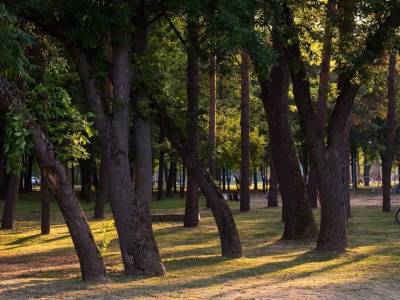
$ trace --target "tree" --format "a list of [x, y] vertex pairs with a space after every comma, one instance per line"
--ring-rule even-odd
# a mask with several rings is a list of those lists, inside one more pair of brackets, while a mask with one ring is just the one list
[[240, 211], [250, 211], [250, 196], [249, 192], [250, 178], [250, 139], [249, 135], [250, 127], [250, 116], [249, 109], [250, 97], [249, 93], [250, 87], [250, 80], [249, 76], [250, 72], [250, 58], [249, 54], [246, 50], [242, 50], [241, 55], [242, 60], [241, 63], [241, 116], [240, 120], [241, 132], [241, 157], [240, 180]]
[[383, 201], [383, 211], [390, 211], [391, 207], [391, 201], [390, 197], [391, 189], [391, 172], [393, 163], [396, 134], [396, 79], [397, 73], [396, 69], [397, 59], [397, 54], [393, 49], [389, 56], [388, 76], [387, 83], [387, 97], [388, 101], [387, 108], [387, 113], [386, 122], [384, 130], [384, 148], [382, 158], [382, 179]]

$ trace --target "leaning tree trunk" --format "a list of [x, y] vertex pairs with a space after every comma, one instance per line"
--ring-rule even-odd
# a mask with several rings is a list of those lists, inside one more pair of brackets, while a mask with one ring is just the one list
[[18, 196], [20, 181], [20, 175], [19, 175], [12, 173], [9, 176], [5, 201], [1, 226], [1, 229], [13, 229], [14, 214]]
[[40, 190], [41, 212], [41, 233], [42, 235], [46, 235], [50, 233], [50, 198], [47, 180], [43, 174], [44, 173], [41, 169], [40, 186]]
[[43, 175], [48, 184], [49, 188], [51, 192], [57, 200], [65, 221], [67, 225], [77, 253], [81, 267], [82, 279], [85, 281], [92, 281], [103, 282], [108, 281], [105, 265], [95, 242], [88, 223], [72, 188], [69, 172], [59, 160], [55, 156], [53, 148], [42, 131], [39, 127], [33, 127], [33, 135], [35, 154]]
[[248, 51], [244, 49], [241, 53], [241, 57], [242, 59], [240, 68], [241, 72], [241, 102], [240, 106], [241, 112], [240, 124], [241, 130], [241, 154], [240, 177], [240, 211], [250, 211], [250, 187], [249, 189], [250, 181], [250, 141], [249, 137], [250, 125], [250, 79], [249, 75], [250, 71], [250, 57]]
[[[188, 145], [193, 159], [196, 159], [198, 155], [199, 131], [198, 126], [199, 102], [199, 56], [198, 52], [199, 42], [199, 33], [200, 27], [198, 17], [196, 13], [193, 14], [189, 12], [187, 26], [188, 37], [187, 40], [187, 96], [187, 131], [190, 135], [188, 141]], [[184, 222], [184, 227], [196, 227], [199, 222], [198, 190], [198, 186], [194, 177], [192, 169], [188, 168], [188, 174], [186, 200]]]
[[390, 211], [391, 207], [391, 200], [390, 196], [391, 190], [391, 173], [394, 156], [394, 151], [396, 136], [396, 78], [397, 74], [396, 69], [397, 56], [395, 51], [392, 51], [389, 58], [389, 63], [388, 82], [387, 86], [388, 90], [388, 96], [387, 117], [385, 126], [384, 131], [384, 148], [382, 158], [382, 180], [383, 202], [383, 211]]
[[199, 185], [203, 194], [208, 201], [218, 229], [221, 245], [222, 256], [230, 258], [237, 258], [243, 256], [240, 239], [233, 216], [229, 207], [224, 199], [222, 192], [215, 184], [214, 180], [203, 166], [200, 160], [192, 155], [190, 148], [184, 136], [171, 118], [167, 114], [164, 108], [156, 103], [152, 103], [158, 111], [157, 118], [160, 123], [166, 130], [166, 136], [181, 157], [188, 169], [193, 174], [194, 178]]
[[272, 161], [271, 160], [270, 171], [269, 188], [267, 198], [267, 206], [270, 207], [277, 207], [278, 205], [278, 182], [277, 177], [276, 170]]
[[261, 96], [267, 116], [273, 161], [277, 174], [283, 205], [285, 227], [282, 239], [296, 239], [313, 237], [317, 234], [317, 229], [314, 218], [308, 199], [296, 152], [292, 131], [288, 119], [288, 97], [289, 75], [285, 59], [282, 54], [279, 59], [279, 65], [276, 65], [272, 68], [269, 80], [265, 78], [261, 70], [257, 69], [261, 91]]
[[162, 264], [157, 244], [154, 238], [150, 216], [150, 210], [148, 204], [140, 203], [135, 199], [134, 194], [129, 159], [128, 139], [129, 135], [129, 102], [131, 74], [130, 69], [130, 57], [129, 34], [123, 31], [113, 32], [116, 36], [113, 40], [112, 51], [112, 66], [109, 74], [112, 82], [112, 101], [119, 103], [110, 107], [103, 106], [100, 90], [96, 83], [87, 52], [75, 46], [71, 49], [76, 61], [80, 78], [91, 110], [96, 113], [95, 125], [99, 133], [105, 175], [104, 183], [111, 206], [116, 225], [125, 273], [133, 276], [141, 274], [154, 275], [165, 275], [165, 270]]

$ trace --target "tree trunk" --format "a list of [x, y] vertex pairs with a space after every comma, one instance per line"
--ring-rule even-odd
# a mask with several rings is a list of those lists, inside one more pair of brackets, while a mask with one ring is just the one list
[[[158, 175], [157, 194], [157, 200], [159, 200], [163, 199], [163, 195], [164, 177], [164, 170], [163, 172], [164, 165], [164, 161], [165, 153], [162, 146], [161, 150], [160, 148], [159, 156], [159, 160]], [[160, 128], [160, 143], [163, 143], [164, 139], [164, 136], [163, 129]]]
[[310, 205], [313, 209], [318, 207], [318, 196], [317, 173], [315, 168], [311, 163], [310, 171], [307, 184], [307, 193]]
[[272, 69], [269, 79], [264, 78], [263, 71], [257, 68], [261, 90], [261, 96], [267, 116], [268, 128], [274, 165], [277, 175], [283, 204], [285, 228], [282, 239], [294, 239], [309, 238], [316, 235], [317, 229], [314, 218], [308, 199], [296, 152], [292, 131], [288, 119], [288, 98], [289, 76], [285, 59], [282, 54], [279, 59], [279, 65], [275, 65]]
[[254, 191], [258, 191], [258, 182], [257, 169], [256, 169], [253, 174], [254, 190]]
[[241, 72], [241, 102], [240, 106], [241, 112], [240, 124], [241, 130], [241, 154], [240, 177], [240, 211], [244, 212], [250, 210], [250, 193], [249, 189], [250, 181], [250, 142], [249, 138], [250, 126], [250, 107], [249, 109], [250, 101], [250, 58], [249, 53], [244, 48], [241, 53], [241, 64], [240, 68]]
[[186, 168], [184, 164], [182, 164], [181, 182], [180, 189], [180, 198], [183, 199], [185, 195], [185, 191], [186, 175]]
[[202, 165], [201, 161], [197, 158], [193, 157], [189, 144], [171, 118], [167, 114], [164, 108], [155, 103], [158, 112], [157, 119], [160, 123], [160, 126], [164, 126], [166, 129], [166, 135], [188, 168], [198, 183], [205, 197], [209, 202], [211, 211], [213, 215], [218, 228], [219, 235], [221, 243], [222, 256], [232, 258], [237, 258], [243, 256], [241, 245], [235, 222], [230, 209], [223, 197], [221, 190], [216, 186], [213, 179], [207, 171]]
[[353, 187], [354, 191], [358, 189], [358, 180], [357, 169], [357, 147], [355, 146], [352, 147], [351, 156], [351, 175]]
[[161, 262], [157, 245], [155, 241], [152, 228], [148, 203], [141, 203], [141, 198], [135, 199], [134, 194], [130, 169], [128, 140], [129, 134], [129, 109], [131, 73], [130, 66], [130, 37], [128, 32], [121, 30], [113, 33], [112, 46], [112, 57], [110, 73], [110, 80], [112, 84], [112, 100], [118, 104], [107, 108], [102, 104], [103, 100], [99, 89], [96, 85], [95, 76], [86, 52], [76, 46], [72, 47], [72, 53], [77, 61], [78, 73], [83, 84], [87, 100], [91, 110], [96, 114], [95, 125], [99, 133], [101, 145], [105, 176], [105, 187], [111, 206], [116, 225], [124, 268], [127, 275], [165, 275], [165, 270]]
[[40, 186], [40, 190], [41, 212], [41, 233], [42, 235], [46, 235], [50, 233], [50, 197], [49, 193], [48, 184], [44, 175], [42, 174], [44, 173], [41, 169]]
[[270, 173], [269, 184], [269, 188], [267, 198], [267, 206], [270, 207], [277, 207], [278, 205], [278, 182], [277, 177], [276, 170], [272, 161], [271, 160]]
[[93, 162], [91, 158], [87, 158], [89, 159], [81, 160], [79, 162], [81, 178], [81, 190], [79, 196], [80, 200], [85, 200], [86, 202], [90, 202], [91, 196], [91, 186], [92, 182], [93, 166], [92, 162]]
[[388, 85], [387, 83], [388, 95], [387, 117], [385, 126], [384, 131], [384, 148], [382, 158], [382, 180], [383, 202], [383, 211], [391, 211], [391, 173], [394, 156], [394, 152], [396, 137], [396, 79], [397, 73], [396, 68], [397, 56], [395, 51], [392, 51], [389, 58]]
[[367, 187], [371, 186], [370, 185], [370, 173], [371, 165], [364, 157], [363, 174], [364, 186]]
[[[189, 148], [193, 159], [198, 157], [199, 130], [198, 127], [199, 103], [199, 52], [199, 29], [200, 31], [199, 19], [197, 13], [189, 9], [187, 25], [187, 107], [187, 128]], [[192, 169], [188, 168], [188, 174], [186, 200], [185, 210], [184, 225], [186, 227], [197, 227], [199, 220], [198, 195], [198, 186], [194, 177]]]
[[105, 182], [105, 176], [107, 176], [104, 169], [104, 164], [103, 159], [102, 157], [100, 162], [99, 179], [99, 190], [96, 196], [95, 208], [94, 217], [96, 219], [100, 219], [104, 218], [104, 209], [105, 203], [108, 198], [107, 193]]
[[51, 192], [57, 200], [65, 221], [67, 225], [77, 253], [81, 267], [82, 279], [85, 281], [91, 281], [104, 282], [108, 281], [105, 265], [95, 242], [88, 223], [72, 188], [71, 179], [69, 172], [63, 165], [54, 155], [54, 151], [52, 146], [48, 141], [44, 133], [38, 126], [33, 129], [33, 137], [35, 149], [35, 154], [43, 175]]
[[226, 173], [227, 185], [227, 190], [230, 191], [231, 189], [230, 190], [231, 180], [231, 171], [228, 169], [226, 169]]
[[226, 192], [226, 169], [224, 166], [222, 169], [222, 191], [225, 192]]
[[176, 172], [176, 162], [172, 157], [170, 160], [170, 164], [167, 181], [166, 191], [166, 195], [167, 197], [171, 197], [173, 185], [174, 185], [174, 179]]
[[344, 138], [343, 145], [340, 150], [341, 152], [342, 175], [343, 187], [345, 200], [346, 210], [346, 216], [347, 218], [351, 217], [350, 191], [350, 152], [349, 139], [350, 123], [348, 119], [347, 123], [344, 136], [342, 137]]
[[208, 165], [209, 163], [209, 171], [211, 176], [215, 179], [216, 177], [215, 149], [216, 145], [216, 55], [212, 54], [209, 59], [209, 86], [210, 96], [209, 119], [209, 136], [208, 134], [209, 139], [208, 141], [210, 145], [210, 155]]
[[13, 173], [12, 172], [9, 176], [9, 177], [6, 196], [4, 205], [3, 216], [1, 225], [1, 229], [12, 229], [13, 227], [14, 216], [15, 208], [17, 201], [20, 182], [20, 175], [17, 175]]
[[24, 192], [32, 192], [32, 178], [33, 160], [33, 155], [27, 155], [26, 158], [27, 159], [26, 164], [26, 169], [24, 173]]

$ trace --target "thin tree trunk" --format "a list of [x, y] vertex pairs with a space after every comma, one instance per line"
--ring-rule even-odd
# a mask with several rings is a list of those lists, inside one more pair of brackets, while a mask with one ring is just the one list
[[240, 106], [241, 112], [240, 124], [241, 130], [241, 154], [240, 177], [240, 211], [244, 212], [250, 210], [250, 193], [249, 189], [250, 181], [250, 142], [249, 138], [250, 126], [250, 107], [249, 109], [250, 101], [250, 55], [244, 48], [241, 53], [241, 64], [240, 68], [241, 72], [241, 102]]
[[224, 166], [222, 169], [222, 191], [225, 192], [226, 192], [226, 169]]
[[184, 164], [182, 164], [182, 170], [181, 179], [180, 194], [180, 198], [183, 199], [185, 195], [185, 191], [186, 175], [186, 168]]
[[383, 202], [383, 211], [391, 211], [391, 173], [394, 156], [394, 151], [396, 135], [396, 78], [397, 74], [396, 67], [397, 58], [396, 51], [392, 51], [389, 58], [388, 77], [388, 82], [387, 86], [388, 92], [388, 96], [387, 117], [385, 126], [384, 131], [384, 148], [382, 158], [382, 180]]
[[93, 159], [89, 158], [88, 159], [79, 161], [81, 180], [81, 190], [79, 194], [80, 201], [81, 200], [85, 200], [86, 202], [90, 202], [91, 196], [91, 187], [93, 170], [92, 165], [92, 160]]
[[6, 196], [4, 205], [3, 216], [1, 225], [1, 229], [12, 229], [13, 227], [15, 207], [17, 202], [20, 182], [20, 175], [19, 175], [12, 173], [9, 176], [9, 177]]
[[364, 157], [363, 173], [364, 185], [365, 187], [369, 187], [370, 185], [370, 173], [371, 165]]
[[211, 154], [209, 158], [209, 171], [211, 175], [215, 180], [216, 176], [216, 172], [215, 153], [214, 155], [216, 144], [216, 55], [212, 54], [209, 59], [209, 86], [210, 96], [209, 119], [209, 137], [208, 141], [210, 145], [211, 150]]
[[42, 170], [41, 169], [40, 188], [41, 212], [41, 233], [42, 235], [46, 235], [50, 233], [50, 197], [49, 193], [48, 184]]
[[226, 169], [226, 173], [227, 185], [227, 190], [230, 191], [231, 179], [231, 171], [228, 169]]
[[26, 158], [27, 158], [26, 165], [26, 169], [24, 173], [24, 192], [32, 192], [32, 179], [33, 161], [33, 155], [27, 155]]
[[352, 147], [351, 156], [351, 172], [352, 176], [351, 177], [352, 179], [353, 189], [356, 190], [358, 189], [358, 184], [357, 165], [357, 147], [355, 146]]
[[270, 172], [269, 184], [269, 188], [267, 198], [267, 206], [270, 207], [277, 207], [278, 205], [278, 182], [277, 177], [276, 170], [274, 166], [273, 161], [271, 161]]
[[[200, 27], [197, 13], [189, 9], [187, 25], [187, 109], [187, 132], [189, 137], [188, 142], [192, 159], [197, 159], [198, 154], [199, 132], [198, 126], [199, 104], [199, 52], [199, 33]], [[188, 174], [186, 200], [185, 210], [184, 225], [186, 227], [197, 227], [199, 220], [198, 193], [198, 186], [194, 177], [192, 169], [188, 168]]]
[[94, 218], [96, 219], [100, 219], [104, 218], [104, 209], [105, 203], [108, 197], [107, 195], [107, 191], [105, 183], [105, 176], [107, 176], [104, 169], [104, 165], [103, 158], [101, 158], [99, 172], [99, 190], [96, 196], [95, 209]]
[[[163, 167], [164, 169], [164, 163], [165, 153], [163, 147], [161, 147], [161, 149], [159, 151], [159, 161], [158, 174], [157, 193], [157, 200], [162, 200], [164, 196], [163, 190], [164, 182], [164, 172]], [[164, 141], [164, 133], [162, 128], [160, 128], [160, 143], [161, 145]]]
[[173, 185], [174, 185], [174, 177], [176, 173], [176, 162], [172, 157], [170, 160], [170, 164], [167, 181], [166, 190], [166, 197], [171, 197]]
[[254, 191], [258, 191], [258, 182], [257, 169], [256, 169], [253, 174], [254, 190]]

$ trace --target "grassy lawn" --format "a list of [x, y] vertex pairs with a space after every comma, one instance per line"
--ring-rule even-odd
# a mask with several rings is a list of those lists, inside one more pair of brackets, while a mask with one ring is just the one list
[[[56, 205], [52, 205], [52, 230], [49, 236], [40, 236], [39, 202], [36, 194], [23, 196], [17, 206], [16, 228], [11, 231], [0, 231], [0, 299], [38, 297], [50, 299], [70, 298], [75, 299], [97, 298], [101, 299], [152, 298], [180, 298], [189, 299], [214, 297], [219, 298], [317, 298], [365, 299], [398, 298], [400, 286], [400, 226], [394, 223], [393, 213], [382, 213], [379, 207], [355, 207], [349, 225], [349, 250], [345, 255], [321, 254], [313, 251], [315, 241], [291, 242], [279, 240], [283, 228], [280, 208], [269, 209], [257, 208], [248, 213], [238, 213], [237, 203], [230, 202], [234, 212], [246, 257], [238, 260], [222, 259], [219, 254], [219, 240], [213, 219], [209, 211], [203, 210], [200, 226], [194, 229], [186, 229], [179, 223], [154, 223], [154, 230], [168, 274], [161, 278], [127, 278], [122, 275], [122, 266], [114, 227], [108, 210], [106, 219], [99, 221], [91, 219], [93, 204], [83, 204], [96, 239], [104, 255], [112, 282], [105, 285], [91, 285], [80, 282], [78, 264], [68, 232]], [[182, 212], [184, 202], [179, 199], [169, 199], [152, 203], [153, 211], [163, 211]], [[314, 211], [318, 219], [318, 210]]]

